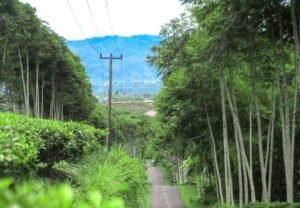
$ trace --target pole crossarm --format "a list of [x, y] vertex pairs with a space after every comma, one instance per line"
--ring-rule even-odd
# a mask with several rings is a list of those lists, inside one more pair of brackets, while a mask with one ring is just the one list
[[110, 59], [108, 60], [113, 59], [120, 59], [118, 60], [122, 59], [121, 60], [123, 59], [123, 55], [122, 54], [118, 57], [113, 57], [111, 53], [110, 56], [105, 57], [105, 56], [102, 55], [102, 53], [100, 53], [100, 59]]

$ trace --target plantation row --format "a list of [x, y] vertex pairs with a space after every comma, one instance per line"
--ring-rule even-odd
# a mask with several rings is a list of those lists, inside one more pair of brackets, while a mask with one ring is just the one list
[[61, 122], [38, 119], [7, 113], [0, 113], [0, 173], [2, 176], [11, 175], [18, 175], [36, 171], [40, 167], [52, 167], [57, 162], [62, 160], [75, 161], [79, 159], [85, 151], [91, 151], [100, 142], [101, 142], [106, 134], [106, 132], [83, 124], [72, 122]]

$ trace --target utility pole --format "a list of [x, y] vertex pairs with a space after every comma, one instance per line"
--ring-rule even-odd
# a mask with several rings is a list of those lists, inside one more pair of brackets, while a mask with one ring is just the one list
[[109, 80], [108, 97], [108, 135], [106, 139], [106, 146], [109, 152], [110, 150], [110, 149], [112, 141], [112, 124], [111, 120], [112, 114], [111, 102], [112, 96], [112, 63], [114, 59], [117, 59], [122, 60], [123, 58], [122, 54], [118, 57], [113, 57], [111, 53], [109, 57], [106, 57], [102, 56], [102, 53], [100, 53], [100, 59], [105, 59], [109, 60]]

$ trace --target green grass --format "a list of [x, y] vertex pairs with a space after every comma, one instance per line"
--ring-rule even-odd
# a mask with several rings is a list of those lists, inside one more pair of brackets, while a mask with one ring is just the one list
[[75, 183], [79, 193], [85, 193], [91, 190], [97, 190], [101, 192], [104, 198], [113, 198], [117, 197], [122, 199], [124, 201], [127, 208], [145, 208], [149, 206], [149, 193], [147, 178], [144, 169], [143, 163], [139, 159], [130, 157], [121, 147], [114, 147], [109, 153], [105, 151], [96, 151], [84, 157], [79, 163], [75, 164], [62, 163], [57, 165], [60, 170], [68, 172]]
[[197, 190], [195, 185], [179, 185], [178, 187], [177, 185], [178, 192], [179, 190], [180, 197], [185, 207], [186, 208], [199, 208], [199, 204], [196, 202], [198, 201], [197, 194]]

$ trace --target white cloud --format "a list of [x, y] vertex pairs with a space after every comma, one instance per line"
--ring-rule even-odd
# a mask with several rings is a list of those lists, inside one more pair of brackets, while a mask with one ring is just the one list
[[[91, 9], [96, 21], [97, 27], [99, 28], [100, 36], [111, 35], [111, 31], [105, 4], [105, 0], [69, 0], [70, 3], [86, 35], [83, 35], [75, 21], [68, 6], [67, 0], [20, 0], [23, 2], [27, 2], [37, 9], [37, 15], [42, 19], [48, 22], [51, 28], [59, 34], [70, 40], [81, 39], [88, 37], [99, 36], [97, 33], [92, 21], [90, 15], [87, 5], [87, 1], [90, 3]], [[162, 25], [166, 23], [173, 18], [177, 17], [181, 13], [183, 12], [183, 6], [181, 6], [179, 0], [106, 0], [108, 1], [112, 23], [115, 34], [125, 36], [140, 34], [158, 34]]]

